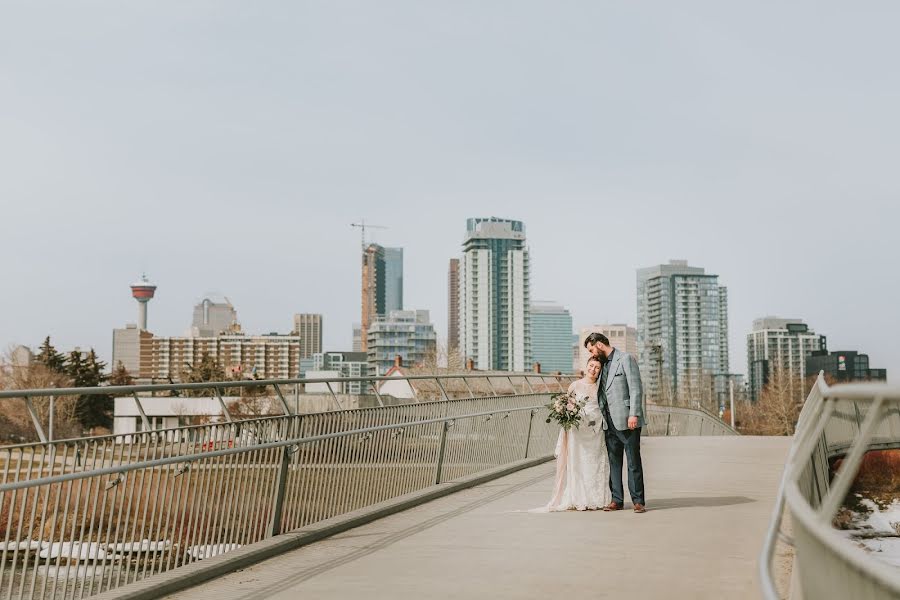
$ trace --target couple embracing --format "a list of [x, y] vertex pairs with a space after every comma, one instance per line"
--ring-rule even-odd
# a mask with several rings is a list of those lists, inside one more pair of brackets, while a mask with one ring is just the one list
[[644, 424], [643, 394], [639, 370], [635, 358], [631, 355], [611, 346], [607, 337], [599, 333], [591, 333], [583, 343], [591, 355], [587, 365], [585, 377], [572, 383], [568, 391], [583, 404], [581, 426], [567, 431], [561, 429], [556, 449], [557, 467], [553, 496], [545, 510], [551, 511], [580, 510], [593, 510], [616, 511], [624, 508], [624, 495], [622, 475], [623, 458], [627, 458], [629, 491], [635, 513], [646, 512], [640, 446], [641, 430]]

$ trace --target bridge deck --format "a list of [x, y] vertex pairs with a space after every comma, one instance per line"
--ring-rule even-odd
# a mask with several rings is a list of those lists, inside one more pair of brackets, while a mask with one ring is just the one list
[[649, 438], [642, 440], [649, 511], [641, 516], [629, 511], [539, 514], [523, 512], [547, 502], [552, 482], [552, 463], [532, 468], [366, 525], [169, 597], [232, 600], [315, 598], [552, 598], [626, 597], [631, 598], [760, 598], [755, 568], [790, 438], [717, 437], [693, 438]]

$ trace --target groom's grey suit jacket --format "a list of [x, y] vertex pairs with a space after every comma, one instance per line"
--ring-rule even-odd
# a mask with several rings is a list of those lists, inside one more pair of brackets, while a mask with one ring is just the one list
[[598, 402], [601, 408], [608, 406], [610, 416], [616, 429], [621, 430], [628, 430], [627, 419], [631, 416], [639, 417], [637, 427], [643, 427], [645, 422], [644, 399], [639, 369], [635, 358], [631, 355], [616, 348], [613, 353], [605, 384], [602, 389], [598, 389]]

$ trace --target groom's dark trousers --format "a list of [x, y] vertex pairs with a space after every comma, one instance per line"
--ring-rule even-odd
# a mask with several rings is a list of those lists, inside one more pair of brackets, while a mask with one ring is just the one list
[[645, 504], [643, 474], [640, 452], [640, 442], [641, 428], [617, 430], [606, 406], [603, 411], [608, 427], [606, 434], [606, 440], [608, 455], [610, 463], [610, 485], [612, 500], [622, 506], [624, 502], [624, 495], [622, 474], [623, 464], [623, 455], [628, 459], [628, 486], [631, 498], [633, 503]]

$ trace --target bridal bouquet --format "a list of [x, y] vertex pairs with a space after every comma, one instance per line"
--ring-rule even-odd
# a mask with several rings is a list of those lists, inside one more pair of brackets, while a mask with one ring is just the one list
[[573, 427], [578, 427], [582, 417], [580, 413], [585, 404], [585, 400], [579, 399], [572, 393], [561, 393], [552, 396], [552, 402], [545, 407], [551, 411], [546, 420], [547, 424], [554, 420], [565, 430], [569, 430]]

